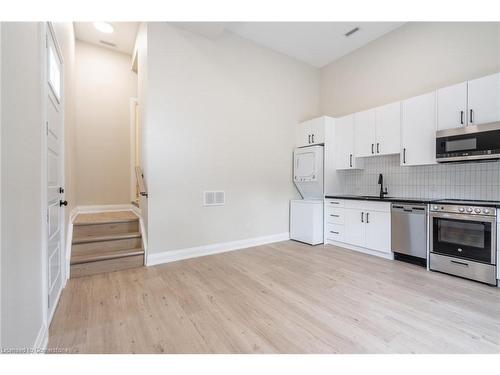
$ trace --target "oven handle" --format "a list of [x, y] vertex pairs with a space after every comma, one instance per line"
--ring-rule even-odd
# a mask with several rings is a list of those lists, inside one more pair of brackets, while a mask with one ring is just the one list
[[495, 224], [496, 222], [496, 216], [471, 215], [463, 214], [459, 214], [440, 212], [431, 212], [430, 214], [430, 218], [447, 218], [451, 219], [464, 220], [482, 222], [486, 222]]

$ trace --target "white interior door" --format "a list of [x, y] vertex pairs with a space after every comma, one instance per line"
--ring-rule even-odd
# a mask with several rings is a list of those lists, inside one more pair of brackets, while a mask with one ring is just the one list
[[63, 264], [63, 221], [64, 215], [63, 196], [64, 192], [63, 187], [63, 128], [62, 97], [63, 89], [62, 60], [55, 40], [49, 27], [47, 29], [47, 40], [46, 47], [47, 65], [46, 99], [45, 97], [46, 113], [47, 154], [47, 268], [48, 308], [49, 320], [53, 313], [63, 284], [62, 268]]

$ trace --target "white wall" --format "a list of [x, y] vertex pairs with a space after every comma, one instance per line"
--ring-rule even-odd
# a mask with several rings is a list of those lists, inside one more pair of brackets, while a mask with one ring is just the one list
[[137, 75], [131, 71], [131, 64], [129, 55], [98, 47], [81, 41], [76, 42], [75, 75], [76, 90], [75, 94], [76, 126], [75, 145], [76, 149], [75, 178], [77, 182], [77, 205], [125, 204], [130, 203], [130, 123], [129, 98], [137, 96]]
[[346, 56], [321, 69], [321, 107], [323, 115], [340, 116], [428, 92], [437, 88], [500, 71], [500, 23], [475, 23], [471, 22], [453, 23], [418, 23], [406, 24]]
[[[297, 196], [292, 180], [292, 153], [294, 145], [294, 130], [297, 122], [319, 115], [319, 71], [297, 61], [259, 46], [228, 32], [213, 40], [198, 36], [165, 23], [149, 23], [147, 32], [148, 56], [147, 109], [143, 135], [147, 149], [146, 168], [149, 193], [149, 252], [153, 253], [288, 232], [289, 220], [289, 200]], [[226, 206], [202, 207], [202, 194], [203, 190], [224, 190], [226, 194]]]
[[29, 348], [33, 346], [41, 329], [45, 324], [43, 316], [42, 275], [42, 200], [41, 151], [43, 125], [42, 120], [41, 95], [41, 76], [40, 59], [42, 47], [41, 23], [2, 23], [1, 84], [1, 181], [2, 205], [1, 213], [2, 285], [1, 322], [2, 346], [7, 347]]

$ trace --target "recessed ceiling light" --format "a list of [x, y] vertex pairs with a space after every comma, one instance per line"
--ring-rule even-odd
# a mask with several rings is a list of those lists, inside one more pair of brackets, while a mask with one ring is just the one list
[[104, 33], [112, 33], [114, 30], [113, 26], [109, 23], [105, 22], [94, 22], [93, 24], [96, 29]]

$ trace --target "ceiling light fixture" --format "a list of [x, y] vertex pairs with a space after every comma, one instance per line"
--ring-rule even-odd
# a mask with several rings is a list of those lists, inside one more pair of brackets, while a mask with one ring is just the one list
[[108, 34], [113, 32], [114, 31], [114, 27], [109, 23], [105, 22], [94, 22], [93, 24], [96, 29], [104, 33], [106, 33]]

